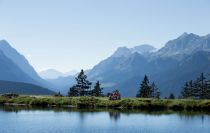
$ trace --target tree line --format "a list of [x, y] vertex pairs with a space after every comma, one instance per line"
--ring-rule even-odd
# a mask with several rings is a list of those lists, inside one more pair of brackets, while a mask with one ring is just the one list
[[[201, 99], [210, 99], [210, 79], [207, 79], [202, 72], [199, 77], [195, 80], [191, 80], [186, 82], [180, 94], [179, 98], [186, 99], [186, 98]], [[146, 74], [140, 85], [139, 91], [137, 93], [136, 97], [147, 98], [160, 98], [160, 92], [153, 81], [152, 84], [149, 84], [149, 80]], [[172, 92], [169, 96], [164, 98], [170, 99], [174, 99], [176, 98]]]
[[181, 94], [182, 98], [187, 98], [204, 99], [210, 99], [210, 80], [209, 80], [205, 77], [203, 73], [201, 73], [201, 75], [195, 80], [191, 80], [186, 82], [182, 90]]
[[[187, 98], [206, 99], [210, 99], [210, 80], [209, 80], [205, 77], [203, 73], [201, 73], [201, 74], [197, 79], [193, 81], [194, 80], [187, 81], [181, 91], [179, 98]], [[84, 70], [81, 70], [81, 71], [76, 78], [75, 76], [76, 84], [69, 88], [68, 96], [74, 97], [77, 96], [94, 96], [98, 97], [105, 96], [103, 93], [103, 89], [99, 81], [96, 82], [93, 88], [91, 88], [92, 84], [91, 82], [87, 80], [87, 75], [85, 75]], [[159, 99], [161, 97], [161, 93], [154, 82], [151, 82], [151, 84], [147, 75], [146, 74], [141, 82], [140, 81], [139, 89], [137, 92], [136, 97], [139, 98], [155, 98]], [[174, 99], [176, 98], [172, 92], [168, 97], [164, 97], [170, 99]], [[120, 92], [117, 90], [116, 90], [112, 92], [117, 92], [120, 96]], [[107, 96], [110, 96], [111, 93], [107, 93]]]

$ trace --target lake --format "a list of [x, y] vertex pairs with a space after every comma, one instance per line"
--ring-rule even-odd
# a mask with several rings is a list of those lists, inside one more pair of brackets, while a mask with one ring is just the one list
[[164, 112], [152, 112], [146, 111], [142, 112], [138, 111], [130, 111], [108, 110], [87, 110], [65, 109], [53, 109], [29, 108], [31, 109], [26, 108], [0, 107], [0, 133], [210, 133], [210, 115], [202, 113], [181, 113], [183, 112], [176, 113], [168, 111]]

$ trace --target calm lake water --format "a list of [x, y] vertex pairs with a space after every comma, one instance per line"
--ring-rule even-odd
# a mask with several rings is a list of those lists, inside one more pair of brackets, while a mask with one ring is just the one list
[[105, 111], [99, 110], [76, 110], [64, 109], [66, 110], [58, 109], [60, 110], [53, 109], [49, 110], [43, 109], [16, 109], [13, 107], [10, 108], [0, 107], [0, 133], [210, 133], [210, 115], [197, 113], [185, 113], [159, 112], [135, 112], [129, 111], [123, 112], [115, 110], [109, 110]]

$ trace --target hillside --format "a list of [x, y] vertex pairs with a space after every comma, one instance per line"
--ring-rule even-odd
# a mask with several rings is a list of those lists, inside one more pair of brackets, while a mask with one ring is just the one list
[[27, 83], [15, 82], [8, 81], [4, 81], [0, 80], [0, 94], [11, 93], [21, 94], [24, 95], [50, 95], [54, 94], [54, 92], [45, 88], [35, 85]]
[[5, 40], [0, 40], [0, 80], [12, 81], [19, 82], [29, 83], [37, 85], [42, 86], [49, 88], [53, 88], [53, 86], [49, 83], [40, 77], [39, 76], [32, 66], [31, 66], [26, 58], [15, 49]]

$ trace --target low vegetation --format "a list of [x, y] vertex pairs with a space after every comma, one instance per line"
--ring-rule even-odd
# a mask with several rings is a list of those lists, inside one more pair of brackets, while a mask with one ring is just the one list
[[5, 96], [0, 96], [0, 104], [3, 105], [19, 105], [32, 106], [53, 107], [65, 107], [86, 108], [118, 108], [123, 110], [124, 109], [136, 109], [143, 110], [147, 109], [154, 110], [175, 110], [180, 111], [178, 110], [195, 111], [206, 111], [206, 112], [210, 111], [210, 100], [204, 100], [182, 99], [160, 99], [138, 98], [123, 98], [120, 100], [110, 100], [106, 97], [85, 97], [87, 96], [81, 97], [64, 97], [42, 96], [20, 96], [12, 98], [4, 97]]

